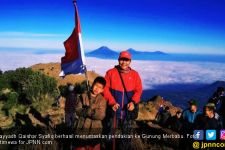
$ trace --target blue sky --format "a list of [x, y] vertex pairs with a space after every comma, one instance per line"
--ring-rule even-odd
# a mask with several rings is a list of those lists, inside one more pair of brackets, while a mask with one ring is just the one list
[[[170, 53], [194, 53], [225, 54], [225, 0], [137, 0], [79, 0], [77, 1], [81, 23], [83, 42], [85, 50], [92, 50], [104, 45], [116, 50], [127, 49], [131, 47], [138, 50], [152, 51], [159, 50]], [[1, 0], [0, 11], [0, 47], [9, 48], [39, 49], [50, 50], [60, 50], [64, 51], [62, 43], [70, 34], [74, 26], [74, 10], [72, 0]]]

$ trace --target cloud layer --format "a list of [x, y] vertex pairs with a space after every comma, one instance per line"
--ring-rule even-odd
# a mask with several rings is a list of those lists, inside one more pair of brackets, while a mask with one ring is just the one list
[[[225, 64], [220, 63], [192, 62], [177, 62], [155, 61], [144, 61], [136, 60], [132, 62], [131, 67], [139, 72], [143, 82], [144, 89], [153, 89], [159, 85], [169, 84], [184, 83], [184, 84], [189, 83], [211, 83], [218, 80], [225, 80]], [[19, 67], [28, 67], [35, 64], [40, 63], [59, 62], [62, 56], [58, 54], [43, 54], [45, 55], [29, 54], [30, 53], [22, 54], [0, 52], [0, 69], [4, 71], [9, 70], [15, 69]], [[118, 64], [117, 60], [111, 60], [94, 58], [88, 57], [86, 61], [88, 69], [96, 72], [103, 76], [104, 76], [106, 71], [111, 68]]]
[[[211, 63], [191, 62], [193, 63], [187, 62], [177, 62], [155, 61], [142, 61], [136, 60], [132, 62], [132, 68], [138, 71], [143, 81], [143, 85], [145, 89], [151, 89], [159, 85], [168, 84], [185, 83], [183, 84], [190, 83], [211, 83], [218, 80], [224, 80], [225, 78], [225, 64], [217, 63]], [[89, 62], [88, 66], [90, 70], [94, 70], [102, 75], [104, 75], [107, 70], [117, 64], [117, 60], [107, 60], [92, 58], [88, 58], [88, 62]]]

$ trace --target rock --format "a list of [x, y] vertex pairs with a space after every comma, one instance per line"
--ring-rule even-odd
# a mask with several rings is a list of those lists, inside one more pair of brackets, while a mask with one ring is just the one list
[[[61, 68], [60, 63], [49, 63], [43, 64], [39, 63], [41, 64], [37, 64], [30, 67], [33, 71], [39, 71], [47, 75], [56, 79], [57, 80], [57, 84], [58, 86], [62, 85], [66, 85], [68, 83], [73, 83], [73, 84], [77, 83], [81, 83], [85, 80], [85, 76], [84, 75], [76, 74], [71, 74], [66, 76], [63, 79], [59, 77], [59, 73], [61, 72]], [[100, 75], [96, 73], [91, 71], [88, 71], [87, 74], [88, 74], [88, 78], [90, 82], [91, 84], [97, 76], [99, 76]]]
[[160, 107], [160, 105], [163, 105], [164, 107], [168, 106], [170, 108], [169, 110], [172, 116], [175, 115], [178, 110], [181, 111], [182, 109], [178, 107], [173, 106], [171, 102], [169, 101], [164, 100], [161, 96], [156, 96], [154, 97], [148, 101], [147, 102], [143, 102], [139, 104], [139, 112], [138, 116], [137, 121], [154, 121]]

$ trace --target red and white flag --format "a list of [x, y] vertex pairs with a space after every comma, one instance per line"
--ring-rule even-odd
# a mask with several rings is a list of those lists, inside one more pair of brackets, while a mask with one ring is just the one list
[[66, 50], [65, 55], [65, 56], [61, 58], [61, 73], [58, 75], [62, 77], [69, 74], [73, 74], [84, 73], [86, 69], [85, 62], [85, 57], [82, 43], [81, 32], [80, 21], [77, 7], [76, 2], [74, 2], [75, 12], [75, 27], [72, 33], [68, 39], [64, 42], [64, 46]]

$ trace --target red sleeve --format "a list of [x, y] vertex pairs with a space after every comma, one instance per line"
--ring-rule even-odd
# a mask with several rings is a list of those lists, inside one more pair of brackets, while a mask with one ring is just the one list
[[138, 73], [136, 71], [135, 76], [135, 85], [134, 94], [132, 98], [132, 99], [136, 104], [140, 102], [140, 100], [142, 93], [142, 82], [140, 77]]
[[113, 105], [116, 104], [116, 101], [112, 95], [110, 91], [111, 80], [110, 77], [110, 72], [108, 71], [105, 76], [106, 84], [105, 88], [104, 89], [104, 98], [108, 101], [109, 105]]

